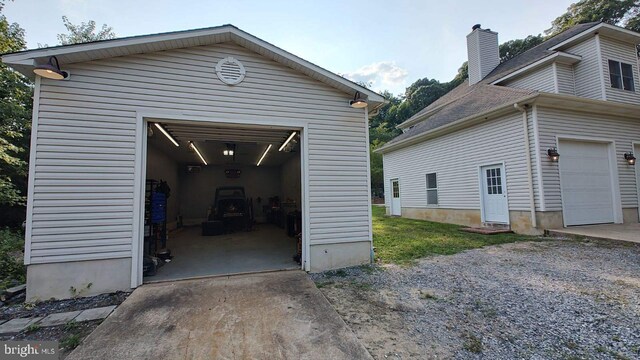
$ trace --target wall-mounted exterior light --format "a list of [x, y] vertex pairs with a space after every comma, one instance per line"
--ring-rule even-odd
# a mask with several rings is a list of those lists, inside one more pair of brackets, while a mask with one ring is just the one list
[[547, 152], [548, 156], [549, 157], [551, 161], [556, 162], [559, 160], [560, 155], [555, 147], [553, 148], [549, 148]]
[[361, 94], [357, 91], [354, 95], [354, 99], [349, 102], [349, 105], [354, 108], [358, 108], [358, 109], [367, 107], [367, 102], [365, 99], [361, 98]]
[[69, 72], [61, 70], [59, 65], [58, 60], [55, 56], [51, 56], [49, 59], [47, 64], [39, 65], [34, 68], [34, 73], [41, 76], [45, 78], [56, 80], [61, 80], [65, 79], [69, 77]]
[[624, 154], [624, 158], [630, 166], [631, 165], [635, 165], [636, 161], [636, 159], [633, 153], [631, 152], [629, 152]]

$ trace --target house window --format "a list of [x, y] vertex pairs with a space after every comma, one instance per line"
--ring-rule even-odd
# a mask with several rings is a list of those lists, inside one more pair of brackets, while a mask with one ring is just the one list
[[438, 203], [437, 180], [437, 178], [436, 173], [430, 173], [426, 175], [427, 201], [427, 205], [437, 205]]
[[635, 91], [633, 73], [632, 65], [612, 60], [608, 60], [610, 76], [611, 83], [611, 87], [631, 91]]
[[501, 172], [500, 168], [486, 169], [487, 192], [489, 194], [502, 194], [502, 179]]
[[393, 196], [394, 198], [398, 198], [400, 197], [399, 192], [399, 182], [397, 181], [392, 181], [392, 188]]

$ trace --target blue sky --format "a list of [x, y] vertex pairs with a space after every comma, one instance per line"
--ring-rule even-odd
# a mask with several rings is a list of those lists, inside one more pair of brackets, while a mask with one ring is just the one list
[[448, 81], [454, 77], [460, 64], [466, 60], [466, 35], [474, 24], [478, 23], [499, 33], [500, 42], [542, 32], [549, 27], [552, 20], [566, 10], [572, 0], [499, 0], [469, 1], [451, 0], [377, 1], [317, 1], [179, 0], [136, 1], [132, 0], [17, 0], [6, 3], [4, 12], [10, 21], [19, 23], [25, 30], [29, 48], [37, 47], [38, 43], [53, 45], [57, 43], [56, 34], [64, 32], [61, 17], [66, 14], [74, 24], [90, 20], [111, 25], [118, 37], [206, 27], [230, 23], [273, 44], [327, 69], [354, 79], [372, 82], [375, 90], [387, 89], [396, 94], [403, 93], [405, 88], [417, 79], [425, 77]]

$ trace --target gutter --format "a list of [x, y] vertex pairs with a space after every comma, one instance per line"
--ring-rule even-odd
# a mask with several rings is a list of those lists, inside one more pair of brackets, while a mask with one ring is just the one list
[[517, 110], [522, 112], [523, 118], [522, 117], [523, 125], [524, 141], [525, 157], [527, 165], [527, 179], [529, 190], [530, 205], [531, 219], [531, 224], [533, 228], [537, 228], [537, 223], [535, 205], [535, 199], [533, 185], [532, 163], [531, 158], [528, 125], [527, 111], [526, 106], [528, 105], [523, 106], [516, 102], [512, 106]]
[[[513, 111], [513, 102], [509, 102], [505, 104], [488, 110], [479, 114], [475, 114], [455, 121], [453, 122], [399, 141], [394, 143], [384, 145], [373, 152], [385, 154], [387, 152], [408, 146], [419, 142], [429, 137], [442, 133], [452, 131], [460, 127], [464, 127], [467, 123], [495, 116], [503, 113], [507, 113]], [[537, 92], [533, 94], [522, 98], [516, 101], [516, 103], [521, 103], [531, 101], [542, 95]]]

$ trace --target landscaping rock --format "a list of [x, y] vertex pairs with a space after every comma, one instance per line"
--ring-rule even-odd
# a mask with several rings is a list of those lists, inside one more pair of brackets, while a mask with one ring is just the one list
[[110, 306], [98, 308], [83, 310], [75, 319], [76, 322], [79, 322], [95, 320], [100, 320], [105, 318], [116, 308], [115, 304], [114, 306]]
[[53, 326], [62, 325], [67, 323], [75, 319], [82, 311], [73, 311], [71, 312], [67, 312], [61, 313], [51, 314], [45, 317], [40, 323], [41, 326]]
[[16, 334], [27, 328], [29, 326], [36, 323], [42, 319], [42, 317], [37, 317], [33, 318], [20, 318], [11, 320], [4, 323], [0, 325], [0, 335]]
[[26, 284], [23, 284], [9, 288], [4, 291], [4, 294], [9, 297], [12, 297], [18, 294], [19, 293], [26, 291]]

